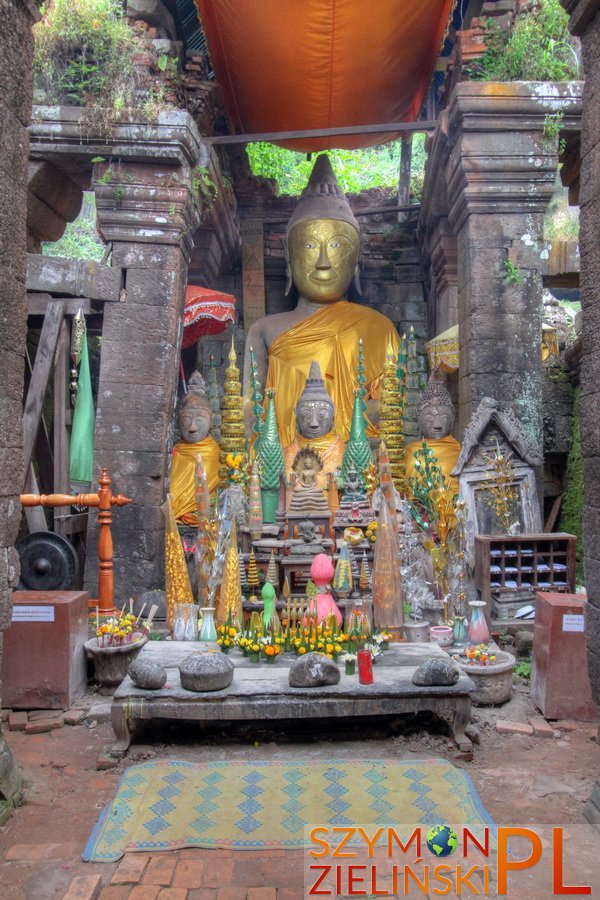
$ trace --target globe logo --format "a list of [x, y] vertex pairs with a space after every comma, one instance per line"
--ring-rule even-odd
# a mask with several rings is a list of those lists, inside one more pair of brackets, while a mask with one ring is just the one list
[[449, 856], [457, 850], [458, 842], [458, 837], [453, 828], [448, 825], [436, 825], [429, 830], [426, 836], [426, 843], [427, 847], [432, 854], [440, 858]]

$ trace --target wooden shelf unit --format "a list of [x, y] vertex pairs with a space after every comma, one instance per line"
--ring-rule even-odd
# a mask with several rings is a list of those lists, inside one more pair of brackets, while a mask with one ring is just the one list
[[483, 535], [475, 537], [475, 585], [486, 604], [486, 614], [489, 620], [491, 612], [492, 595], [497, 595], [500, 603], [512, 593], [524, 603], [528, 602], [527, 593], [531, 594], [532, 601], [537, 590], [575, 593], [575, 535], [562, 533], [511, 535]]

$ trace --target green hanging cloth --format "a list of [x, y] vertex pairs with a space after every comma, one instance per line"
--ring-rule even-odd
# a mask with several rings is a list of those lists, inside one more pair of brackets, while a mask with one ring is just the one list
[[88, 352], [87, 337], [84, 337], [82, 351], [76, 400], [71, 432], [70, 449], [70, 482], [78, 482], [89, 485], [92, 480], [93, 469], [95, 414], [92, 392]]

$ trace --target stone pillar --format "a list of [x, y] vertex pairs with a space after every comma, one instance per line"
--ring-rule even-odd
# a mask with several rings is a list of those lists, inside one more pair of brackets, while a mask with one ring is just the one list
[[[27, 322], [26, 299], [26, 230], [28, 151], [29, 140], [27, 129], [31, 113], [33, 44], [31, 27], [39, 18], [38, 5], [30, 0], [3, 0], [1, 5], [2, 27], [0, 34], [0, 381], [0, 393], [0, 669], [2, 653], [2, 632], [10, 625], [12, 613], [11, 595], [19, 580], [19, 560], [14, 548], [22, 512], [18, 499], [22, 482], [23, 440], [21, 425], [23, 410], [23, 378]], [[21, 788], [21, 777], [10, 750], [3, 737], [0, 723], [0, 798], [16, 798]]]
[[[596, 702], [600, 704], [600, 418], [598, 414], [600, 399], [600, 297], [598, 291], [600, 280], [600, 13], [597, 0], [560, 0], [570, 14], [570, 30], [581, 38], [585, 76], [581, 141], [580, 212], [580, 287], [582, 308], [581, 419], [582, 453], [584, 460], [584, 508], [583, 512], [585, 584], [588, 598], [586, 618], [587, 658], [592, 691]], [[583, 813], [589, 821], [600, 824], [600, 778]]]
[[545, 116], [562, 111], [564, 127], [578, 127], [580, 110], [580, 82], [561, 84], [519, 83], [497, 84], [461, 83], [455, 89], [448, 109], [448, 138], [449, 158], [446, 170], [450, 205], [449, 220], [458, 240], [458, 306], [460, 333], [459, 424], [462, 432], [482, 397], [491, 396], [513, 408], [533, 446], [542, 448], [542, 372], [541, 368], [542, 290], [541, 274], [547, 251], [542, 239], [542, 219], [553, 190], [557, 165], [557, 148], [544, 137]]
[[[105, 303], [95, 441], [96, 477], [101, 467], [106, 467], [113, 481], [113, 489], [132, 497], [133, 503], [114, 512], [112, 529], [114, 550], [115, 602], [122, 605], [126, 598], [163, 585], [164, 519], [161, 507], [164, 501], [178, 379], [184, 297], [192, 233], [199, 220], [193, 192], [193, 168], [187, 163], [175, 166], [162, 162], [158, 150], [153, 163], [122, 160], [118, 167], [108, 163], [96, 164], [94, 179], [99, 225], [103, 238], [112, 244], [112, 265], [124, 269], [125, 289], [120, 303]], [[97, 525], [91, 529], [86, 566], [86, 588], [97, 596]]]

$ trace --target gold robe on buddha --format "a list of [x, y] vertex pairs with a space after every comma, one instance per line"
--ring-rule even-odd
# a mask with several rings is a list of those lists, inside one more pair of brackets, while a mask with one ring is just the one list
[[[291, 443], [296, 433], [295, 407], [304, 387], [313, 359], [319, 363], [322, 375], [335, 407], [335, 433], [345, 440], [349, 437], [356, 382], [359, 338], [363, 338], [363, 350], [366, 385], [369, 397], [379, 398], [387, 345], [391, 345], [394, 355], [398, 354], [399, 336], [391, 321], [384, 315], [366, 306], [342, 300], [324, 305], [323, 309], [279, 335], [270, 346], [266, 387], [276, 389], [275, 402], [279, 432], [284, 447]], [[378, 430], [369, 422], [368, 433], [375, 436]]]
[[[457, 462], [461, 447], [460, 443], [453, 436], [449, 435], [443, 438], [433, 439], [425, 439], [426, 447], [432, 451], [437, 460], [435, 464], [440, 468], [445, 478], [449, 482], [455, 493], [458, 493], [458, 480], [450, 475]], [[411, 495], [409, 477], [417, 477], [417, 469], [415, 465], [415, 452], [422, 449], [423, 439], [409, 443], [405, 448], [406, 478]]]
[[346, 444], [335, 432], [331, 432], [321, 437], [314, 439], [308, 439], [298, 434], [290, 444], [284, 450], [285, 467], [288, 481], [291, 475], [293, 463], [297, 454], [301, 449], [308, 448], [315, 450], [319, 455], [323, 463], [323, 467], [317, 478], [318, 486], [325, 491], [328, 487], [327, 480], [327, 475], [334, 472], [341, 467], [345, 450]]
[[195, 467], [197, 454], [200, 453], [206, 474], [208, 488], [210, 495], [216, 491], [219, 481], [218, 469], [219, 465], [219, 447], [215, 440], [209, 435], [201, 441], [196, 443], [181, 442], [174, 445], [170, 478], [170, 492], [175, 519], [179, 523], [194, 526], [198, 525], [196, 511], [195, 488]]

